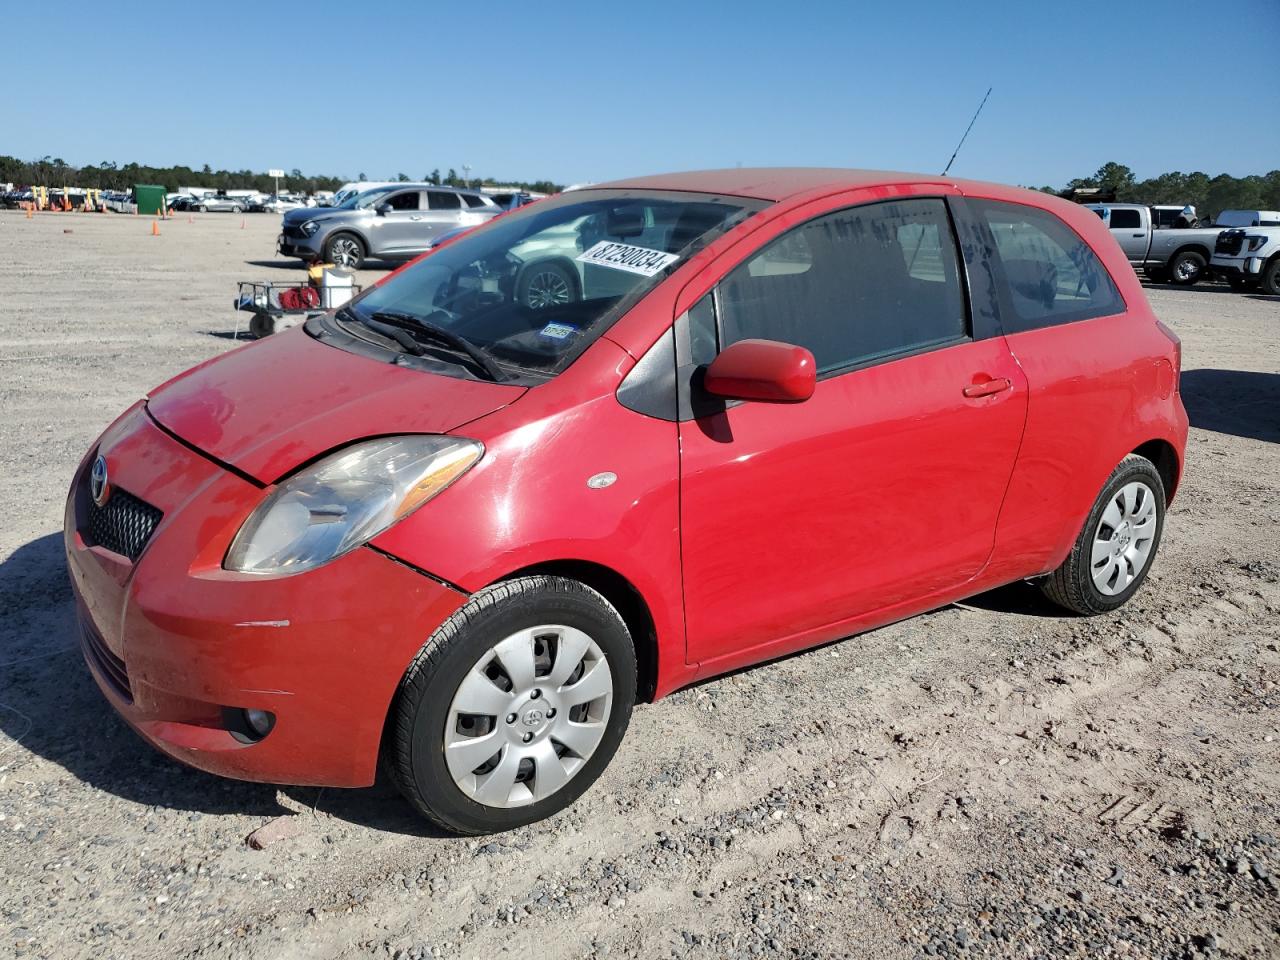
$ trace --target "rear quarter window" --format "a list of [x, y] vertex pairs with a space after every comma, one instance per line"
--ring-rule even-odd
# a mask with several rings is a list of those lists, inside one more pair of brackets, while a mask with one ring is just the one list
[[1035, 208], [1001, 202], [975, 200], [968, 203], [989, 229], [996, 259], [1004, 279], [1002, 322], [1006, 334], [1116, 314], [1124, 311], [1125, 304], [1108, 272], [1088, 244], [1053, 214]]

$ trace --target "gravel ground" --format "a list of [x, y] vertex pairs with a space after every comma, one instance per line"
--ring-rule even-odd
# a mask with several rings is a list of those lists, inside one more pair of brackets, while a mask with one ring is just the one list
[[[358, 791], [279, 788], [224, 781], [178, 766], [148, 748], [110, 712], [81, 663], [59, 543], [62, 501], [72, 468], [104, 424], [149, 388], [191, 364], [231, 348], [233, 280], [291, 274], [294, 265], [272, 260], [276, 217], [211, 214], [165, 222], [153, 238], [148, 217], [0, 214], [0, 512], [0, 957], [490, 957], [517, 952], [552, 957], [1280, 956], [1280, 505], [1280, 302], [1211, 286], [1147, 291], [1160, 317], [1184, 338], [1184, 396], [1193, 422], [1187, 475], [1167, 526], [1162, 553], [1145, 588], [1118, 614], [1087, 620], [1061, 616], [1023, 585], [678, 693], [638, 712], [611, 770], [573, 809], [550, 822], [479, 842], [435, 835], [385, 785]], [[265, 826], [266, 849], [252, 849], [245, 838]]]

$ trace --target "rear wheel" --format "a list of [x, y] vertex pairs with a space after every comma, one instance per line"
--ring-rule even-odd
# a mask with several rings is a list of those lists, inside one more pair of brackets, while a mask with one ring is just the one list
[[1204, 256], [1195, 250], [1185, 250], [1176, 254], [1174, 258], [1168, 263], [1168, 271], [1171, 282], [1178, 285], [1191, 285], [1203, 278], [1206, 272], [1207, 263]]
[[323, 246], [324, 261], [352, 270], [360, 268], [366, 255], [364, 246], [358, 237], [348, 233], [338, 233], [328, 238]]
[[1260, 286], [1265, 293], [1275, 296], [1280, 296], [1280, 257], [1275, 257], [1268, 263], [1262, 272]]
[[393, 776], [402, 793], [421, 814], [449, 830], [467, 835], [504, 831], [548, 817], [573, 803], [599, 776], [615, 752], [628, 725], [636, 686], [636, 660], [630, 636], [618, 612], [601, 594], [578, 582], [557, 577], [534, 576], [503, 582], [476, 595], [433, 634], [409, 668], [398, 692], [388, 744]]
[[1093, 615], [1117, 609], [1135, 593], [1147, 576], [1160, 542], [1165, 511], [1165, 490], [1159, 473], [1150, 461], [1132, 453], [1120, 462], [1106, 482], [1066, 560], [1042, 582], [1041, 587], [1047, 597], [1061, 606], [1080, 614]]

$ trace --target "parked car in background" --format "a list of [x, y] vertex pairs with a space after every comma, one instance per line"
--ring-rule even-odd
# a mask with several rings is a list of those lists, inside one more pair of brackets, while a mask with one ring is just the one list
[[194, 200], [192, 207], [201, 212], [223, 212], [240, 213], [245, 210], [246, 202], [242, 199], [223, 196], [215, 196], [205, 195]]
[[473, 226], [504, 212], [490, 198], [477, 191], [422, 184], [394, 184], [359, 193], [336, 207], [292, 211], [284, 217], [277, 252], [309, 261], [320, 260], [355, 270], [367, 259], [406, 260], [429, 249], [439, 235], [461, 226]]
[[[1250, 214], [1250, 223], [1245, 226], [1234, 226], [1221, 232], [1218, 236], [1211, 262], [1215, 274], [1224, 277], [1234, 290], [1259, 289], [1270, 295], [1280, 296], [1280, 211], [1237, 211], [1236, 214]], [[1243, 215], [1227, 219], [1244, 219]]]
[[306, 208], [307, 204], [303, 198], [287, 194], [280, 194], [267, 197], [263, 202], [262, 207], [265, 212], [279, 213]]
[[[635, 701], [1030, 579], [1056, 604], [1083, 615], [1114, 611], [1136, 594], [1156, 561], [1167, 509], [1180, 482], [1188, 422], [1179, 391], [1180, 341], [1155, 318], [1137, 278], [1094, 214], [1045, 193], [931, 176], [848, 171], [736, 169], [640, 178], [555, 196], [486, 224], [370, 288], [341, 310], [200, 364], [133, 405], [91, 446], [72, 477], [64, 515], [64, 542], [85, 660], [105, 698], [146, 740], [172, 757], [219, 775], [276, 783], [365, 787], [384, 768], [417, 811], [451, 831], [472, 834], [510, 830], [565, 809], [599, 777], [623, 740]], [[581, 285], [572, 298], [534, 307], [517, 295], [518, 249], [567, 249], [566, 237], [583, 239]], [[1160, 617], [1158, 595], [1129, 618]], [[384, 216], [365, 206], [338, 216]]]
[[1182, 228], [1161, 228], [1153, 225], [1153, 211], [1145, 205], [1120, 203], [1092, 204], [1084, 205], [1102, 219], [1134, 268], [1140, 269], [1152, 280], [1180, 285], [1191, 285], [1206, 277], [1220, 227]]

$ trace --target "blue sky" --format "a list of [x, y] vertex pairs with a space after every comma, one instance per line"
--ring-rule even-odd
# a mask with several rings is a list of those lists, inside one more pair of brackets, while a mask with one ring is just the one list
[[1113, 160], [1131, 165], [1140, 178], [1174, 170], [1241, 175], [1280, 167], [1274, 72], [1280, 41], [1280, 0], [1237, 0], [1216, 10], [1202, 0], [1037, 2], [777, 2], [413, 3], [222, 3], [187, 13], [181, 4], [141, 2], [117, 7], [69, 0], [39, 14], [41, 43], [7, 43], [0, 74], [8, 103], [0, 130], [0, 153], [29, 159], [48, 154], [78, 164], [110, 161], [258, 169], [274, 167], [370, 179], [471, 165], [472, 174], [580, 182], [662, 171], [722, 166], [809, 165], [940, 171], [989, 85], [995, 88], [952, 173], [1010, 183], [1059, 185]]

